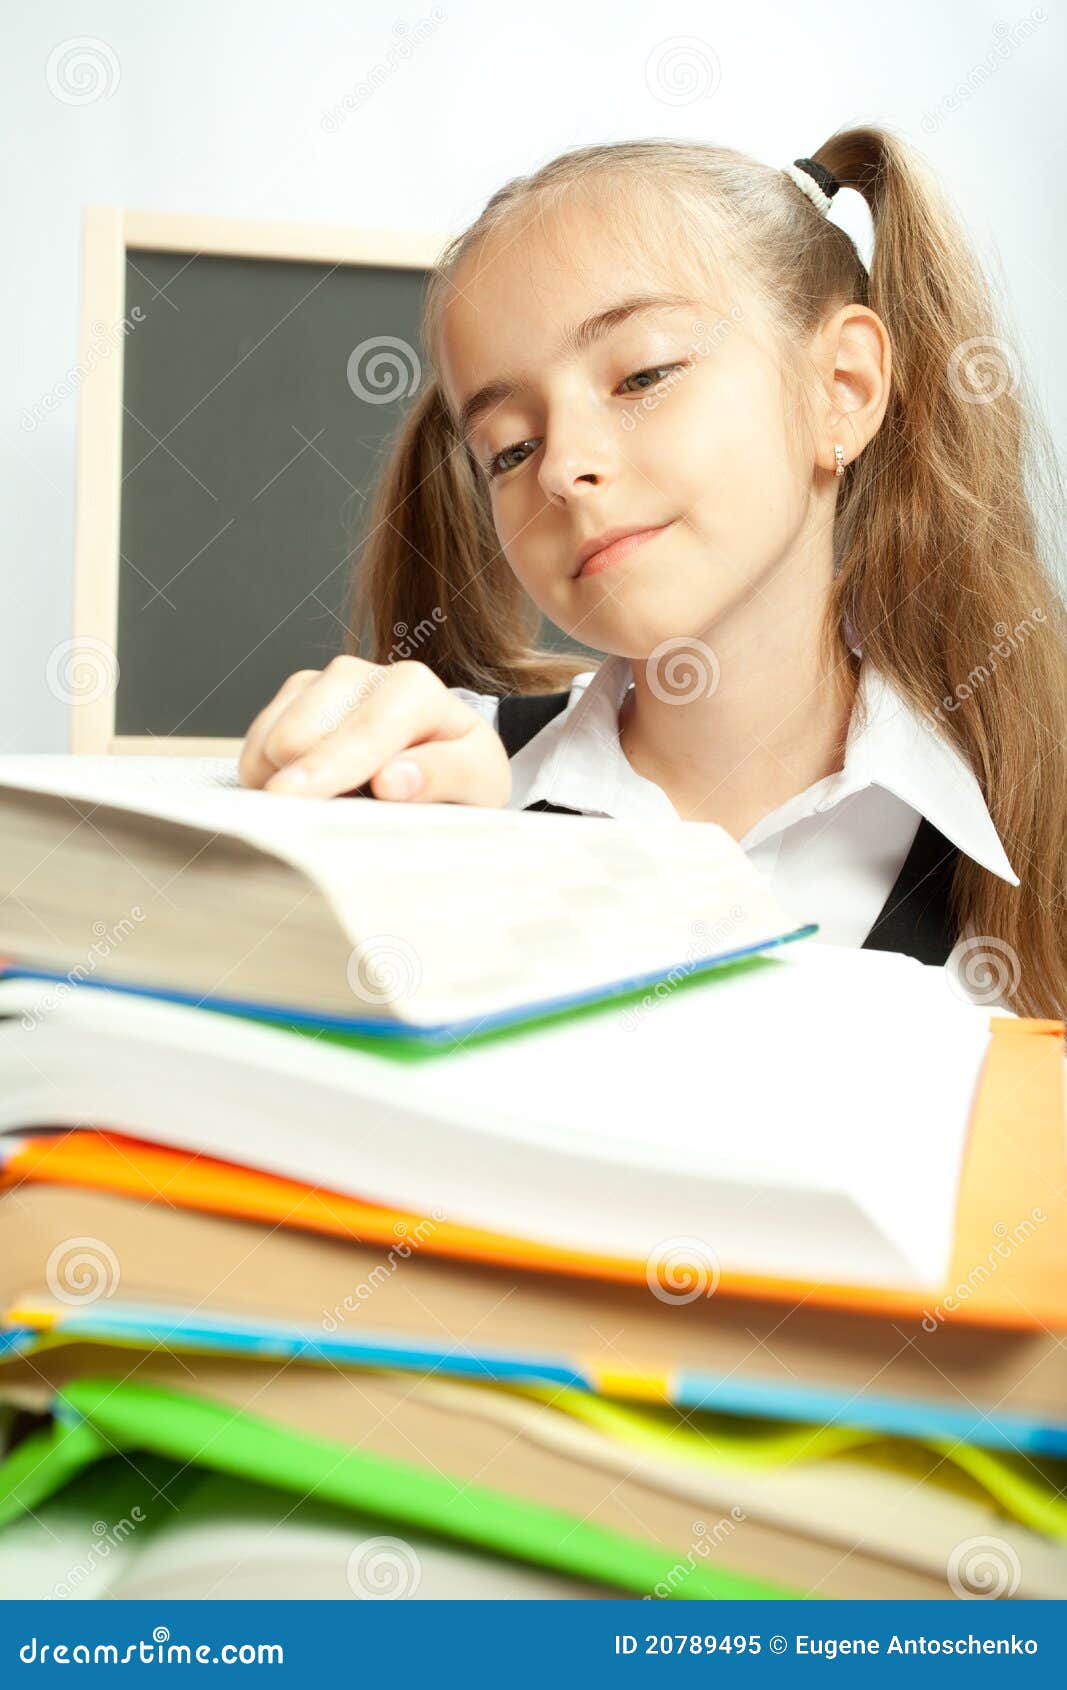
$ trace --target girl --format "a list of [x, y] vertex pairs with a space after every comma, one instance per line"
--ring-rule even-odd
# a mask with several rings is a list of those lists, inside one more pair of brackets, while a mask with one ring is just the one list
[[[656, 139], [574, 150], [499, 191], [430, 275], [422, 337], [433, 368], [385, 469], [355, 582], [355, 629], [345, 656], [290, 677], [250, 727], [238, 767], [245, 785], [330, 796], [366, 785], [374, 797], [717, 822], [737, 838], [798, 918], [820, 922], [820, 939], [951, 962], [968, 995], [1029, 1015], [1067, 1014], [1067, 623], [1037, 527], [1057, 488], [1053, 461], [973, 254], [919, 156], [887, 130], [839, 131], [811, 158], [779, 170], [724, 148]], [[851, 238], [826, 216], [841, 185], [864, 195], [875, 227], [869, 275]], [[535, 638], [540, 614], [606, 661], [541, 649]]]

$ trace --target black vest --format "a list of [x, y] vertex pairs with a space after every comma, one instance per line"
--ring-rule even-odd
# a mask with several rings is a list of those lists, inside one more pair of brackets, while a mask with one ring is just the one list
[[[884, 906], [861, 948], [902, 952], [926, 964], [944, 965], [958, 937], [952, 911], [951, 886], [959, 850], [924, 817], [920, 821], [915, 839]], [[545, 695], [513, 695], [500, 700], [496, 727], [510, 759], [569, 702], [569, 690]], [[582, 812], [542, 800], [526, 807], [531, 810], [577, 815]]]

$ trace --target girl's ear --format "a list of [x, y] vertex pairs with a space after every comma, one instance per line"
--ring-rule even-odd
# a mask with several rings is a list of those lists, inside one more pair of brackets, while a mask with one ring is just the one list
[[816, 358], [823, 375], [825, 398], [823, 426], [820, 431], [817, 458], [818, 466], [834, 474], [837, 467], [836, 444], [843, 446], [846, 466], [854, 461], [881, 427], [889, 402], [892, 367], [892, 350], [888, 330], [877, 314], [859, 303], [851, 303], [834, 312], [820, 332]]

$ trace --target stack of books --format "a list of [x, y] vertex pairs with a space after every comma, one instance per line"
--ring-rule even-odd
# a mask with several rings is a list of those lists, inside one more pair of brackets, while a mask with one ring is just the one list
[[243, 792], [229, 760], [10, 758], [0, 760], [0, 1397], [21, 1419], [0, 1474], [0, 1550], [24, 1568], [41, 1513], [142, 1484], [143, 1515], [179, 1514], [83, 1593], [131, 1594], [187, 1553], [207, 1595], [201, 1550], [211, 1537], [218, 1595], [292, 1593], [333, 1542], [347, 1543], [344, 1595], [1065, 1597], [1067, 1589], [1067, 1207], [1062, 1023], [999, 1015], [954, 995], [944, 974], [902, 956], [829, 947], [780, 908], [737, 844], [718, 828]]

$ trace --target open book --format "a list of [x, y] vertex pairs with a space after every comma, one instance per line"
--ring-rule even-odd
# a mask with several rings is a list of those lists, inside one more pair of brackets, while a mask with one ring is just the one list
[[[944, 1580], [958, 1544], [995, 1535], [1021, 1571], [1020, 1599], [1067, 1597], [1067, 1504], [1059, 1493], [1067, 1474], [1061, 1463], [1029, 1461], [1021, 1484], [1015, 1452], [890, 1439], [848, 1422], [809, 1427], [607, 1400], [563, 1386], [493, 1385], [430, 1374], [293, 1365], [92, 1345], [57, 1346], [23, 1364], [0, 1364], [0, 1389], [46, 1416], [61, 1411], [48, 1381], [100, 1380], [120, 1400], [127, 1382], [165, 1387], [174, 1418], [227, 1413], [249, 1433], [244, 1448], [263, 1459], [257, 1431], [266, 1420], [274, 1433], [271, 1465], [260, 1468], [264, 1482], [165, 1460], [138, 1446], [132, 1464], [108, 1455], [0, 1532], [0, 1586], [6, 1598], [344, 1597], [352, 1593], [345, 1575], [365, 1541], [395, 1536], [398, 1523], [370, 1525], [362, 1513], [343, 1513], [294, 1466], [311, 1441], [333, 1455], [335, 1480], [347, 1452], [412, 1462], [430, 1481], [480, 1465], [477, 1483], [509, 1498], [515, 1510], [512, 1552], [535, 1551], [536, 1533], [522, 1534], [524, 1495], [547, 1505], [550, 1479], [568, 1486], [560, 1500], [574, 1515], [583, 1492], [598, 1519], [641, 1541], [652, 1524], [640, 1506], [650, 1491], [691, 1509], [681, 1539], [701, 1517], [759, 1522], [764, 1577], [773, 1576], [778, 1544], [766, 1528], [784, 1535], [782, 1581], [803, 1588], [819, 1581], [814, 1542], [823, 1542], [853, 1574], [861, 1558], [871, 1594], [884, 1598], [893, 1579], [915, 1581], [895, 1594], [935, 1595], [915, 1586], [920, 1575]], [[605, 1593], [594, 1586], [537, 1575], [514, 1562], [477, 1557], [475, 1548], [414, 1536], [402, 1527], [418, 1583], [408, 1596], [582, 1596]], [[278, 1488], [282, 1466], [299, 1480], [298, 1496]], [[104, 1535], [97, 1521], [128, 1523]], [[573, 1546], [574, 1521], [560, 1527]], [[49, 1476], [44, 1452], [39, 1490]], [[160, 1489], [174, 1508], [158, 1506]]]
[[[137, 1449], [133, 1457], [106, 1456], [0, 1532], [0, 1587], [4, 1600], [346, 1600], [416, 1596], [420, 1599], [594, 1599], [627, 1593], [489, 1553], [476, 1545], [448, 1540], [318, 1494], [292, 1491]], [[410, 1590], [401, 1580], [406, 1566]]]
[[184, 1000], [353, 1028], [449, 1037], [703, 970], [815, 932], [785, 913], [743, 851], [725, 830], [707, 823], [633, 822], [440, 804], [403, 805], [356, 797], [321, 799], [283, 796], [240, 787], [234, 760], [160, 757], [0, 757], [0, 953], [26, 971], [80, 983], [125, 987]]
[[943, 1286], [950, 1259], [963, 1154], [989, 1038], [989, 1012], [954, 998], [939, 971], [904, 956], [821, 945], [788, 946], [731, 974], [712, 970], [636, 1007], [608, 1001], [587, 1011], [514, 1028], [505, 1039], [469, 1040], [440, 1058], [399, 1060], [381, 1040], [365, 1048], [132, 994], [55, 989], [30, 979], [0, 979], [0, 1132], [66, 1125], [96, 1126], [295, 1179], [431, 1219], [483, 1229], [558, 1247], [691, 1271], [693, 1256], [708, 1288], [729, 1272], [874, 1286]]

